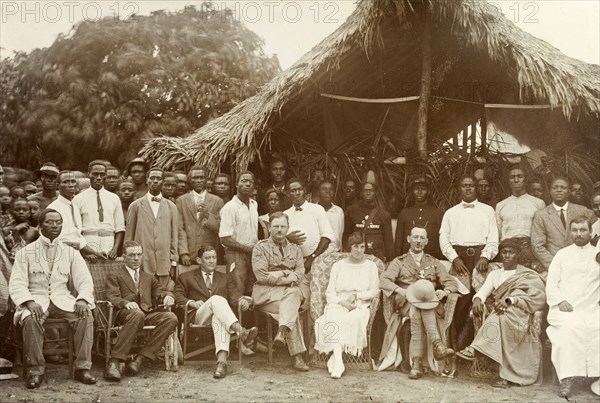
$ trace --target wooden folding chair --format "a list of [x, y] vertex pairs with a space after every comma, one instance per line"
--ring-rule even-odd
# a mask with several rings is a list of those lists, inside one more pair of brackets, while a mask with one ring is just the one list
[[[61, 355], [67, 355], [68, 359], [69, 378], [73, 379], [75, 370], [74, 365], [74, 331], [70, 321], [66, 319], [46, 319], [43, 325], [44, 329], [44, 340], [42, 352], [44, 356]], [[16, 347], [20, 354], [23, 360], [22, 331], [21, 325], [14, 327], [16, 333], [14, 339], [16, 343]], [[22, 366], [24, 378], [26, 375], [26, 364], [23, 362]], [[58, 338], [47, 338], [49, 332], [54, 335], [58, 335]], [[53, 333], [48, 331], [54, 330]]]

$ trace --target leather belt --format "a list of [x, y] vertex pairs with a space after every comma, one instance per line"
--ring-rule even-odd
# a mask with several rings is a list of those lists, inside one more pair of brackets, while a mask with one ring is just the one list
[[115, 231], [101, 231], [103, 230], [95, 231], [91, 231], [87, 230], [89, 231], [83, 231], [82, 233], [84, 236], [87, 235], [102, 237], [113, 237], [115, 233], [113, 232]]
[[457, 253], [458, 254], [465, 253], [467, 257], [468, 256], [470, 257], [475, 256], [476, 253], [481, 251], [485, 246], [485, 245], [464, 246], [458, 245], [453, 245], [453, 247]]

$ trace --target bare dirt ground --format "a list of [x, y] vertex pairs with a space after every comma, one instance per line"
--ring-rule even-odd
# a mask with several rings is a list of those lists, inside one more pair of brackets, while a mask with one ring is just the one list
[[[0, 382], [0, 402], [163, 402], [196, 401], [204, 402], [219, 401], [252, 402], [273, 401], [315, 401], [338, 402], [360, 401], [375, 402], [451, 402], [455, 401], [476, 402], [488, 401], [493, 402], [525, 401], [532, 402], [555, 402], [564, 401], [556, 396], [558, 386], [548, 382], [540, 386], [518, 387], [514, 386], [504, 390], [493, 388], [486, 382], [459, 375], [452, 379], [427, 375], [419, 381], [409, 380], [408, 376], [397, 371], [377, 372], [366, 370], [348, 369], [340, 380], [330, 379], [325, 369], [313, 368], [307, 373], [298, 373], [291, 369], [288, 358], [282, 355], [276, 356], [274, 365], [269, 365], [264, 354], [245, 359], [242, 366], [234, 363], [229, 365], [229, 374], [225, 379], [217, 380], [212, 378], [214, 364], [206, 363], [181, 366], [178, 372], [166, 372], [161, 365], [146, 365], [140, 375], [134, 378], [124, 377], [120, 383], [111, 383], [102, 379], [102, 360], [95, 361], [92, 373], [99, 378], [97, 385], [88, 386], [69, 379], [66, 365], [48, 365], [45, 380], [40, 389], [31, 391], [25, 388], [21, 379]], [[580, 381], [569, 402], [596, 402], [600, 400], [589, 390], [589, 381]], [[467, 369], [460, 367], [460, 371], [464, 374]]]

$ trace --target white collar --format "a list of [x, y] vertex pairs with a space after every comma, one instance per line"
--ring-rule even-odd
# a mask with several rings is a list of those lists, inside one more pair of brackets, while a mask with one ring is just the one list
[[419, 260], [423, 258], [424, 252], [423, 251], [419, 253], [413, 253], [413, 252], [409, 250], [409, 252], [414, 259], [417, 260], [417, 259]]
[[70, 200], [63, 196], [59, 194], [57, 198], [59, 200], [63, 203], [69, 205], [73, 204], [72, 203], [72, 199]]
[[139, 267], [137, 270], [131, 268], [127, 266], [125, 266], [128, 271], [132, 274], [133, 274], [137, 271], [139, 271]]
[[38, 239], [44, 244], [49, 246], [52, 245], [57, 245], [59, 241], [58, 238], [58, 237], [54, 239], [55, 240], [51, 242], [49, 239], [40, 233], [39, 237]]
[[162, 201], [163, 195], [162, 197], [162, 193], [160, 193], [156, 196], [151, 195], [148, 191], [148, 193], [146, 195], [148, 201], [151, 202], [153, 197], [157, 197], [161, 199]]
[[562, 209], [562, 210], [566, 211], [568, 208], [569, 202], [567, 202], [561, 207], [557, 206], [554, 202], [552, 204], [555, 210], [558, 212]]

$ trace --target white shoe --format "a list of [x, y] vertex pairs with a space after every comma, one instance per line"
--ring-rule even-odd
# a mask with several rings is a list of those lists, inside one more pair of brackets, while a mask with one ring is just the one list
[[247, 356], [252, 356], [256, 354], [255, 352], [244, 344], [242, 343], [240, 347], [240, 348], [242, 355]]
[[332, 374], [335, 368], [335, 364], [334, 355], [332, 354], [328, 360], [327, 363], [327, 367], [329, 374]]

